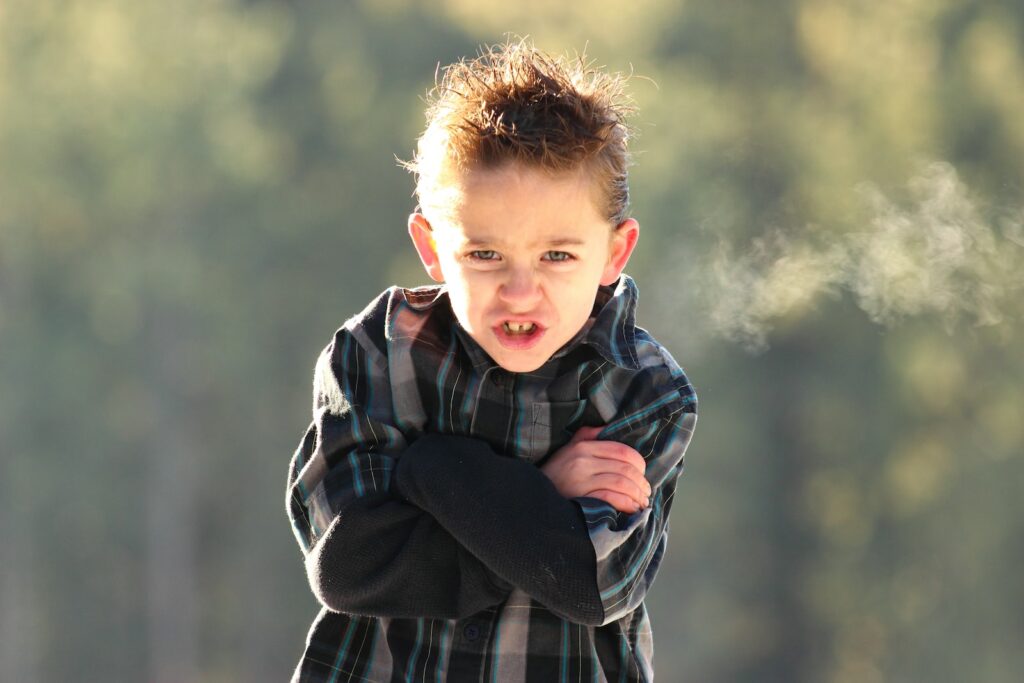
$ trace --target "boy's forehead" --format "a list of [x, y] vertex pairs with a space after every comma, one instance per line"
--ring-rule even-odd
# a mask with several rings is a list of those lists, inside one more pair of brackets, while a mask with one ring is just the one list
[[449, 219], [435, 226], [437, 232], [448, 241], [461, 247], [506, 247], [515, 246], [555, 248], [583, 247], [601, 234], [599, 227], [583, 222], [567, 221], [563, 223], [547, 222], [542, 220], [521, 222], [513, 219], [496, 223], [484, 220], [478, 222], [458, 211], [453, 211]]
[[434, 210], [435, 227], [443, 227], [459, 240], [473, 244], [538, 243], [567, 246], [584, 244], [593, 235], [595, 226], [605, 224], [592, 199], [590, 175], [580, 171], [555, 174], [515, 164], [510, 164], [494, 169], [481, 169], [448, 172], [438, 185]]

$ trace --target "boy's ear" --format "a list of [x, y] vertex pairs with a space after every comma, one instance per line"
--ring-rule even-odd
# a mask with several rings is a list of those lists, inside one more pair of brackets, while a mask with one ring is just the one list
[[612, 234], [608, 259], [600, 281], [600, 285], [610, 285], [615, 282], [624, 268], [636, 245], [639, 235], [639, 224], [634, 218], [628, 218], [617, 226]]
[[418, 212], [410, 214], [408, 221], [408, 231], [422, 263], [429, 276], [436, 282], [443, 282], [444, 278], [439, 260], [433, 231], [429, 222], [423, 214]]

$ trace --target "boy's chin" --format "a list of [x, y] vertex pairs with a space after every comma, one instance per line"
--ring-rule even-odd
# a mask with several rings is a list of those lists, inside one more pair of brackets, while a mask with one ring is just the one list
[[530, 361], [526, 359], [514, 359], [512, 360], [502, 359], [496, 361], [497, 365], [508, 372], [517, 373], [523, 373], [532, 372], [543, 366], [547, 359], [541, 359], [534, 361]]
[[518, 351], [518, 352], [499, 347], [492, 349], [487, 349], [489, 355], [500, 368], [513, 373], [526, 373], [535, 371], [546, 363], [550, 356], [542, 353]]

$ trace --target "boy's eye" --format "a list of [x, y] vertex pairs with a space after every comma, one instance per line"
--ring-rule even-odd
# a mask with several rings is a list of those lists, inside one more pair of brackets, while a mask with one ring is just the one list
[[477, 250], [470, 252], [469, 256], [475, 260], [487, 261], [496, 260], [498, 257], [497, 252], [493, 250]]
[[556, 262], [562, 262], [572, 260], [573, 256], [567, 252], [561, 251], [548, 251], [545, 255], [545, 260]]

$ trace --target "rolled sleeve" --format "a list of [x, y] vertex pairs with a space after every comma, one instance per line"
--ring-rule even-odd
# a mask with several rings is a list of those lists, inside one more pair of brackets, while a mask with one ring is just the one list
[[667, 547], [669, 515], [679, 478], [683, 470], [685, 453], [691, 440], [696, 422], [696, 398], [681, 371], [675, 378], [676, 388], [639, 409], [612, 420], [596, 438], [623, 443], [635, 449], [645, 458], [646, 466], [645, 475], [652, 487], [651, 506], [632, 514], [620, 512], [602, 500], [586, 497], [574, 499], [584, 514], [597, 563], [597, 583], [606, 623], [619, 619], [636, 609], [644, 599], [653, 582]]

